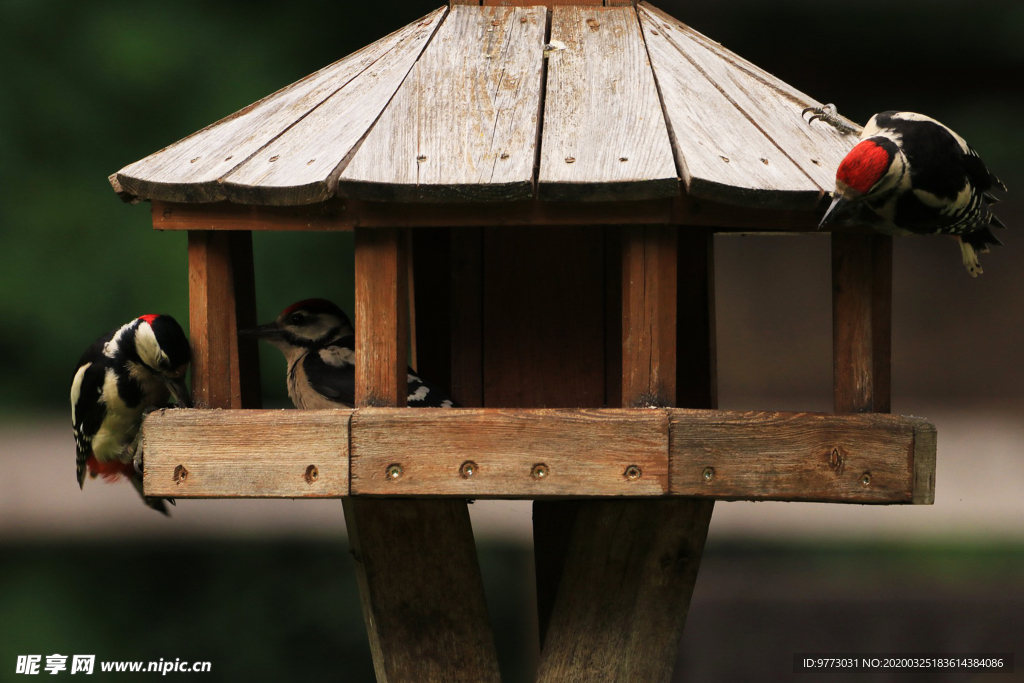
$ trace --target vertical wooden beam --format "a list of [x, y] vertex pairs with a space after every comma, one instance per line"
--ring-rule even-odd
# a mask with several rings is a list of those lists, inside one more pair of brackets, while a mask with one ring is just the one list
[[[343, 500], [350, 543], [355, 561], [376, 675], [378, 682], [419, 681], [498, 681], [500, 677], [466, 501], [452, 500], [414, 501], [350, 497]], [[407, 241], [398, 229], [357, 229], [355, 242], [356, 308], [356, 399], [359, 406], [376, 405], [405, 406], [407, 393], [406, 368], [408, 330]]]
[[190, 315], [190, 329], [193, 349], [192, 380], [193, 399], [198, 408], [260, 408], [260, 385], [257, 347], [255, 339], [238, 339], [238, 327], [252, 327], [256, 325], [254, 272], [251, 232], [188, 231]]
[[[690, 499], [583, 502], [578, 511], [541, 658], [538, 681], [669, 681], [701, 558], [713, 507], [712, 501]], [[623, 341], [622, 405], [675, 405], [677, 384], [695, 382], [692, 377], [677, 377], [676, 356], [677, 333], [702, 335], [710, 329], [712, 317], [707, 305], [710, 283], [702, 282], [697, 295], [680, 287], [691, 278], [678, 276], [678, 266], [710, 257], [710, 234], [702, 231], [700, 240], [687, 238], [686, 246], [697, 251], [680, 257], [676, 227], [652, 226], [624, 228], [622, 263]], [[686, 310], [679, 300], [705, 302]], [[701, 388], [706, 395], [714, 394], [709, 386]], [[704, 372], [701, 377], [714, 377], [714, 372]], [[713, 271], [705, 262], [703, 273]], [[677, 311], [684, 314], [677, 324]]]
[[892, 237], [881, 235], [832, 233], [833, 333], [834, 408], [835, 412], [889, 412], [891, 408], [891, 322], [892, 300]]
[[482, 228], [451, 228], [450, 249], [451, 268], [450, 275], [451, 297], [450, 331], [451, 377], [452, 398], [458, 405], [466, 407], [484, 407], [483, 370], [483, 245]]

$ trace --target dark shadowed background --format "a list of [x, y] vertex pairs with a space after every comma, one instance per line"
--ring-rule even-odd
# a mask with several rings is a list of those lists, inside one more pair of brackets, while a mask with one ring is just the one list
[[[107, 185], [107, 175], [430, 12], [441, 0], [352, 3], [140, 0], [130, 6], [50, 0], [5, 0], [0, 6], [0, 361], [0, 680], [11, 680], [17, 654], [96, 654], [99, 659], [198, 659], [212, 661], [213, 671], [196, 680], [373, 680], [338, 502], [182, 501], [168, 521], [141, 507], [127, 486], [74, 486], [67, 399], [71, 371], [81, 351], [107, 330], [148, 311], [169, 313], [188, 324], [185, 235], [153, 232], [147, 207], [122, 204]], [[1000, 208], [1006, 246], [982, 257], [984, 276], [969, 278], [949, 238], [897, 238], [894, 258], [893, 412], [929, 416], [940, 430], [936, 506], [910, 509], [771, 503], [720, 503], [680, 653], [679, 681], [790, 680], [794, 651], [1008, 652], [1024, 656], [1024, 304], [1024, 4], [1014, 0], [868, 0], [855, 5], [807, 0], [664, 0], [657, 6], [858, 122], [883, 109], [919, 111], [941, 120], [965, 137], [1012, 190]], [[722, 408], [829, 410], [831, 398], [831, 300], [827, 236], [716, 238], [719, 377]], [[505, 680], [528, 680], [535, 655], [528, 505], [494, 502], [472, 506]], [[352, 309], [351, 235], [261, 233], [255, 239], [259, 316], [268, 320], [293, 300], [322, 295]], [[265, 349], [262, 358], [267, 405], [285, 405], [282, 358]], [[959, 674], [937, 674], [921, 680], [991, 680]], [[849, 680], [920, 680], [893, 673]]]

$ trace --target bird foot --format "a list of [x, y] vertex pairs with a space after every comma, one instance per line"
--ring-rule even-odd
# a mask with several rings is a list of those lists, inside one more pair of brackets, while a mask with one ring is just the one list
[[143, 456], [142, 439], [143, 433], [142, 426], [149, 414], [158, 409], [152, 406], [145, 409], [141, 417], [140, 427], [133, 441], [126, 450], [128, 455], [132, 458], [133, 466], [137, 473], [142, 477], [144, 467]]
[[806, 120], [809, 126], [814, 120], [818, 119], [832, 126], [843, 135], [847, 135], [857, 133], [857, 129], [849, 125], [842, 120], [835, 105], [830, 103], [819, 107], [807, 107], [800, 113], [804, 116], [811, 112], [811, 116]]

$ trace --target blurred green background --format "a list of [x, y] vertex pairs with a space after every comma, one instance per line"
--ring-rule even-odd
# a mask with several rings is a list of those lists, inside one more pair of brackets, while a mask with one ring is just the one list
[[[60, 429], [67, 453], [45, 446], [63, 485], [70, 486], [72, 442], [66, 427], [67, 389], [78, 354], [101, 334], [144, 312], [168, 312], [188, 325], [185, 235], [152, 231], [147, 205], [123, 205], [109, 188], [106, 176], [433, 10], [440, 0], [381, 3], [139, 1], [130, 6], [62, 0], [0, 0], [0, 348], [0, 641], [0, 681], [11, 680], [16, 654], [95, 653], [102, 659], [190, 658], [213, 661], [213, 672], [196, 680], [371, 681], [372, 673], [352, 571], [340, 530], [290, 541], [252, 525], [244, 537], [195, 538], [182, 531], [188, 503], [148, 542], [150, 512], [130, 499], [119, 518], [63, 506], [64, 488], [16, 484], [26, 456], [2, 428], [27, 421], [41, 433]], [[982, 259], [987, 272], [975, 282], [964, 274], [956, 247], [947, 239], [898, 239], [895, 271], [894, 384], [896, 412], [948, 411], [967, 425], [998, 415], [1020, 424], [1024, 393], [1024, 243], [1019, 195], [1024, 189], [1024, 5], [1017, 0], [873, 0], [852, 4], [806, 0], [664, 0], [659, 7], [860, 123], [880, 109], [927, 112], [964, 135], [1012, 190], [1001, 210], [1007, 246]], [[679, 681], [789, 680], [793, 651], [949, 651], [1024, 650], [1024, 549], [1011, 511], [992, 536], [928, 522], [943, 506], [943, 465], [1024, 491], [1020, 465], [971, 464], [997, 447], [944, 431], [940, 423], [940, 485], [936, 508], [917, 512], [928, 541], [886, 540], [844, 529], [827, 542], [782, 540], [756, 527], [736, 527], [725, 541], [713, 532], [680, 656]], [[827, 239], [718, 239], [719, 364], [722, 408], [827, 408], [831, 375]], [[294, 300], [321, 295], [352, 309], [351, 235], [263, 233], [254, 237], [259, 315], [265, 321]], [[531, 553], [521, 536], [496, 534], [481, 544], [481, 558], [506, 681], [529, 680], [533, 657]], [[282, 359], [263, 350], [266, 404], [285, 406]], [[997, 455], [1016, 458], [1022, 453], [1016, 436], [1006, 436]], [[997, 497], [982, 482], [967, 503]], [[822, 506], [804, 506], [808, 517], [822, 516]], [[982, 680], [954, 675], [927, 680]]]

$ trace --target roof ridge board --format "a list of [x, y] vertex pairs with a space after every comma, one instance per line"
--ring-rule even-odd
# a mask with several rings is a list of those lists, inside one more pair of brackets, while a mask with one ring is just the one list
[[[406, 33], [370, 64], [259, 149], [220, 180], [228, 199], [238, 203], [254, 203], [272, 205], [290, 205], [314, 203], [334, 195], [338, 178], [347, 162], [389, 105], [439, 28], [450, 13], [446, 5], [403, 28]], [[345, 142], [338, 147], [345, 153], [325, 171], [323, 166], [313, 166], [322, 153], [313, 151], [318, 155], [296, 168], [294, 158], [281, 158], [285, 150], [274, 146], [284, 146], [286, 138], [292, 135], [320, 144], [336, 142], [339, 137]], [[341, 117], [342, 125], [325, 127], [332, 135], [301, 136], [299, 128], [315, 126], [316, 118], [330, 115], [329, 108], [341, 108], [346, 115]], [[270, 185], [261, 182], [274, 175], [288, 177], [289, 172], [306, 171], [308, 166], [310, 174], [303, 183]], [[379, 80], [369, 81], [367, 77], [377, 77], [374, 66], [382, 66], [384, 71], [397, 65], [397, 83], [386, 79], [387, 74]], [[372, 120], [364, 123], [366, 117], [348, 116], [349, 109], [362, 107], [365, 103], [372, 114]], [[385, 101], [375, 113], [373, 102], [380, 102], [378, 90], [387, 93]], [[268, 163], [263, 172], [253, 166], [262, 155]], [[310, 152], [300, 144], [290, 153], [302, 152], [303, 160]], [[351, 141], [353, 124], [364, 129]], [[417, 45], [423, 30], [429, 31], [426, 39]], [[401, 69], [410, 52], [412, 56], [407, 68]], [[355, 101], [349, 102], [347, 95], [352, 95]], [[249, 182], [242, 182], [242, 177], [247, 175]]]
[[[673, 146], [689, 195], [749, 206], [788, 208], [806, 208], [817, 205], [821, 190], [735, 103], [695, 60], [666, 35], [660, 23], [647, 12], [638, 12], [666, 116], [673, 134]], [[709, 108], [719, 107], [719, 112], [701, 110], [699, 117], [693, 106], [695, 98], [680, 96], [686, 92], [705, 99]], [[712, 131], [705, 123], [712, 114], [719, 129]], [[672, 123], [673, 113], [679, 115], [678, 122]]]
[[[155, 199], [168, 201], [205, 202], [219, 201], [224, 199], [220, 186], [221, 179], [258, 151], [256, 150], [226, 170], [220, 170], [209, 179], [200, 182], [154, 180], [128, 175], [146, 164], [152, 164], [173, 149], [185, 150], [188, 143], [195, 143], [198, 137], [210, 134], [213, 130], [252, 114], [257, 109], [292, 93], [297, 101], [304, 95], [296, 92], [306, 87], [309, 93], [315, 93], [316, 82], [321, 80], [325, 86], [339, 71], [344, 75], [343, 66], [350, 63], [359, 70], [331, 92], [324, 99], [356, 77], [390, 50], [389, 41], [425, 19], [448, 8], [444, 6], [430, 13], [416, 22], [402, 27], [382, 38], [349, 54], [278, 90], [127, 166], [114, 174], [123, 190], [144, 199]], [[368, 58], [372, 58], [360, 67], [355, 65]], [[374, 51], [382, 51], [381, 55], [374, 57]], [[189, 160], [190, 164], [195, 163], [197, 157]], [[292, 120], [285, 129], [296, 123]], [[229, 154], [225, 162], [235, 155]], [[182, 157], [192, 156], [192, 151]], [[311, 106], [317, 106], [322, 100]]]

